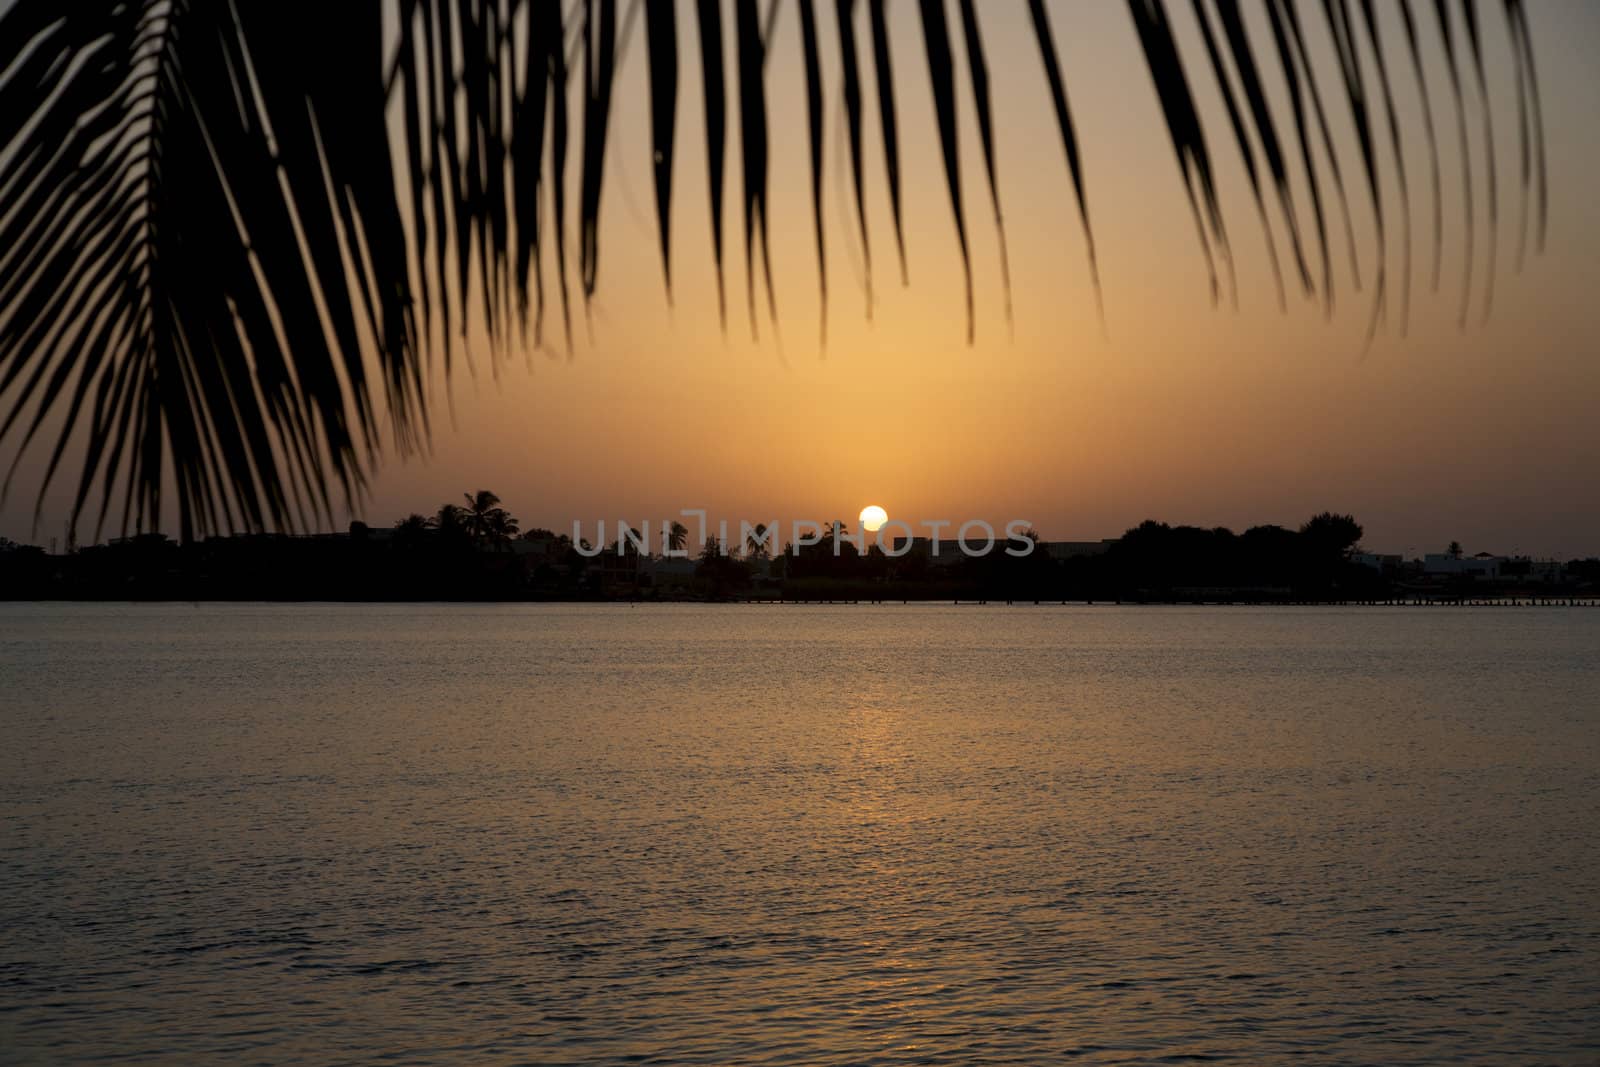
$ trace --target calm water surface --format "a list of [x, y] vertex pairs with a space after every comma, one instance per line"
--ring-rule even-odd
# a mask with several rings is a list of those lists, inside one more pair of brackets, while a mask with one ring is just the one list
[[1597, 1063], [1600, 1053], [1600, 610], [1188, 608], [0, 605], [0, 1059], [47, 1062], [86, 1059], [461, 1063], [1163, 1063]]

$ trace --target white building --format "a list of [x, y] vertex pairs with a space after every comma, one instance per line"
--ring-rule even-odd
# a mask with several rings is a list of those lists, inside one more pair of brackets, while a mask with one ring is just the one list
[[1464, 577], [1492, 581], [1500, 579], [1502, 565], [1507, 562], [1506, 557], [1498, 556], [1485, 552], [1472, 556], [1457, 557], [1447, 554], [1427, 554], [1423, 561], [1423, 571], [1425, 575], [1443, 577]]

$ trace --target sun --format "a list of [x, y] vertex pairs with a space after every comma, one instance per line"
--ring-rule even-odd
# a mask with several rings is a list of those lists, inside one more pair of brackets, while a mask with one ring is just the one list
[[863, 529], [868, 532], [877, 532], [888, 520], [888, 515], [884, 508], [877, 505], [868, 505], [862, 509], [859, 515], [859, 520]]

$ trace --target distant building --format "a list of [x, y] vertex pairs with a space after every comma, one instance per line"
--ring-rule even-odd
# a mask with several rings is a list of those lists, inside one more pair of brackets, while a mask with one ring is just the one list
[[1563, 562], [1549, 559], [1534, 559], [1525, 556], [1509, 558], [1503, 562], [1501, 568], [1501, 576], [1522, 582], [1554, 585], [1564, 582], [1567, 577], [1567, 568]]
[[1470, 578], [1475, 580], [1496, 581], [1501, 577], [1501, 565], [1508, 561], [1504, 557], [1484, 552], [1469, 557], [1465, 556], [1458, 558], [1449, 554], [1427, 554], [1423, 561], [1423, 573], [1428, 576], [1448, 578]]
[[637, 595], [643, 583], [647, 558], [639, 553], [630, 542], [624, 542], [624, 552], [618, 554], [612, 546], [603, 550], [598, 557], [601, 593], [608, 596], [632, 596]]
[[654, 557], [643, 560], [643, 574], [651, 587], [662, 592], [687, 591], [692, 587], [698, 562], [695, 558], [681, 557]]
[[1550, 584], [1558, 584], [1563, 583], [1567, 580], [1568, 574], [1566, 565], [1559, 560], [1530, 560], [1530, 568], [1529, 577], [1533, 580], [1544, 582]]
[[1380, 554], [1364, 552], [1357, 552], [1352, 554], [1351, 561], [1359, 565], [1368, 567], [1384, 575], [1393, 575], [1399, 573], [1404, 566], [1401, 554]]

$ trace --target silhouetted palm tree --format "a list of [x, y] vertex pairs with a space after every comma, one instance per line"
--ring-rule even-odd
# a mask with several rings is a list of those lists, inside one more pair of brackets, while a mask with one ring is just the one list
[[413, 547], [422, 543], [433, 530], [433, 521], [427, 517], [417, 513], [412, 513], [405, 518], [397, 521], [394, 526], [396, 543], [406, 547]]
[[[219, 529], [331, 525], [333, 491], [355, 498], [388, 421], [402, 453], [425, 434], [430, 354], [451, 355], [474, 295], [494, 341], [530, 324], [539, 343], [548, 288], [555, 291], [570, 344], [569, 245], [585, 302], [596, 292], [610, 113], [626, 36], [615, 0], [401, 0], [395, 5], [297, 0], [13, 0], [0, 18], [0, 438], [19, 433], [19, 455], [46, 426], [59, 435], [40, 495], [74, 437], [87, 445], [72, 520], [89, 507], [104, 521], [120, 485], [123, 526], [158, 525], [170, 486], [183, 538]], [[1419, 108], [1401, 107], [1373, 4], [1323, 0], [1321, 25], [1333, 44], [1358, 151], [1332, 142], [1296, 2], [1260, 0], [1273, 49], [1252, 38], [1238, 0], [1192, 0], [1205, 57], [1183, 56], [1162, 0], [1129, 0], [1128, 9], [1168, 129], [1216, 298], [1220, 258], [1232, 287], [1232, 257], [1208, 141], [1188, 72], [1211, 72], [1262, 223], [1274, 192], [1302, 292], [1334, 299], [1324, 201], [1335, 198], [1354, 254], [1342, 173], [1362, 173], [1375, 222], [1374, 324], [1385, 307], [1386, 165], [1396, 172], [1406, 253], [1401, 323], [1411, 276], [1409, 191], [1399, 146], [1420, 114], [1432, 162], [1435, 280], [1441, 245], [1439, 164], [1422, 55], [1444, 56], [1461, 141], [1468, 244], [1462, 292], [1471, 293], [1473, 214], [1459, 54], [1470, 60], [1489, 165], [1488, 309], [1499, 225], [1491, 112], [1476, 0], [1436, 0], [1426, 27], [1398, 0]], [[813, 228], [826, 316], [822, 206], [826, 95], [837, 92], [847, 132], [855, 216], [872, 290], [864, 175], [863, 107], [876, 102], [901, 275], [905, 274], [895, 79], [885, 0], [834, 0], [841, 86], [823, 86], [815, 0], [796, 0], [797, 18], [754, 0], [698, 0], [695, 11], [713, 234], [693, 252], [715, 262], [721, 306], [729, 82], [736, 92], [748, 305], [753, 329], [758, 245], [769, 314], [776, 315], [768, 245], [768, 53], [798, 47], [804, 64]], [[957, 0], [967, 77], [958, 76], [944, 0], [919, 0], [922, 39], [951, 210], [971, 297], [957, 83], [969, 85], [993, 217], [1001, 225], [993, 106], [976, 0]], [[680, 25], [686, 4], [645, 2], [651, 146], [660, 249], [670, 287]], [[1533, 192], [1538, 246], [1546, 233], [1545, 141], [1525, 3], [1503, 0], [1518, 109], [1523, 252]], [[1091, 260], [1089, 185], [1045, 0], [1026, 4]], [[1315, 231], [1302, 235], [1293, 190], [1309, 191]], [[1268, 94], [1287, 98], [1294, 126], [1280, 129]], [[1379, 99], [1391, 158], [1379, 154]], [[863, 79], [860, 52], [870, 53], [874, 79]], [[1376, 66], [1363, 67], [1357, 25]], [[863, 6], [869, 43], [857, 46]], [[1314, 140], [1331, 166], [1314, 166]]]
[[466, 506], [462, 509], [464, 523], [469, 533], [476, 537], [481, 537], [486, 535], [490, 521], [488, 517], [492, 512], [500, 507], [500, 498], [489, 490], [479, 490], [474, 493], [465, 493]]
[[519, 534], [519, 522], [505, 508], [494, 509], [487, 517], [484, 539], [497, 548], [506, 548]]
[[640, 550], [636, 547], [637, 543], [645, 543], [643, 535], [638, 529], [623, 524], [618, 531], [618, 539], [622, 545], [624, 555], [637, 556]]
[[443, 504], [430, 521], [434, 529], [444, 538], [464, 540], [470, 536], [467, 526], [464, 510], [458, 506], [450, 504]]
[[764, 523], [757, 523], [746, 539], [746, 554], [752, 558], [765, 558], [771, 555], [771, 547], [767, 540], [768, 525]]
[[688, 537], [688, 529], [680, 522], [674, 521], [663, 535], [669, 549], [675, 552], [681, 552], [686, 548]]
[[497, 495], [487, 490], [479, 490], [475, 493], [463, 494], [468, 506], [461, 510], [462, 523], [467, 533], [480, 542], [500, 547], [509, 543], [518, 533], [519, 525], [516, 519], [503, 507]]

